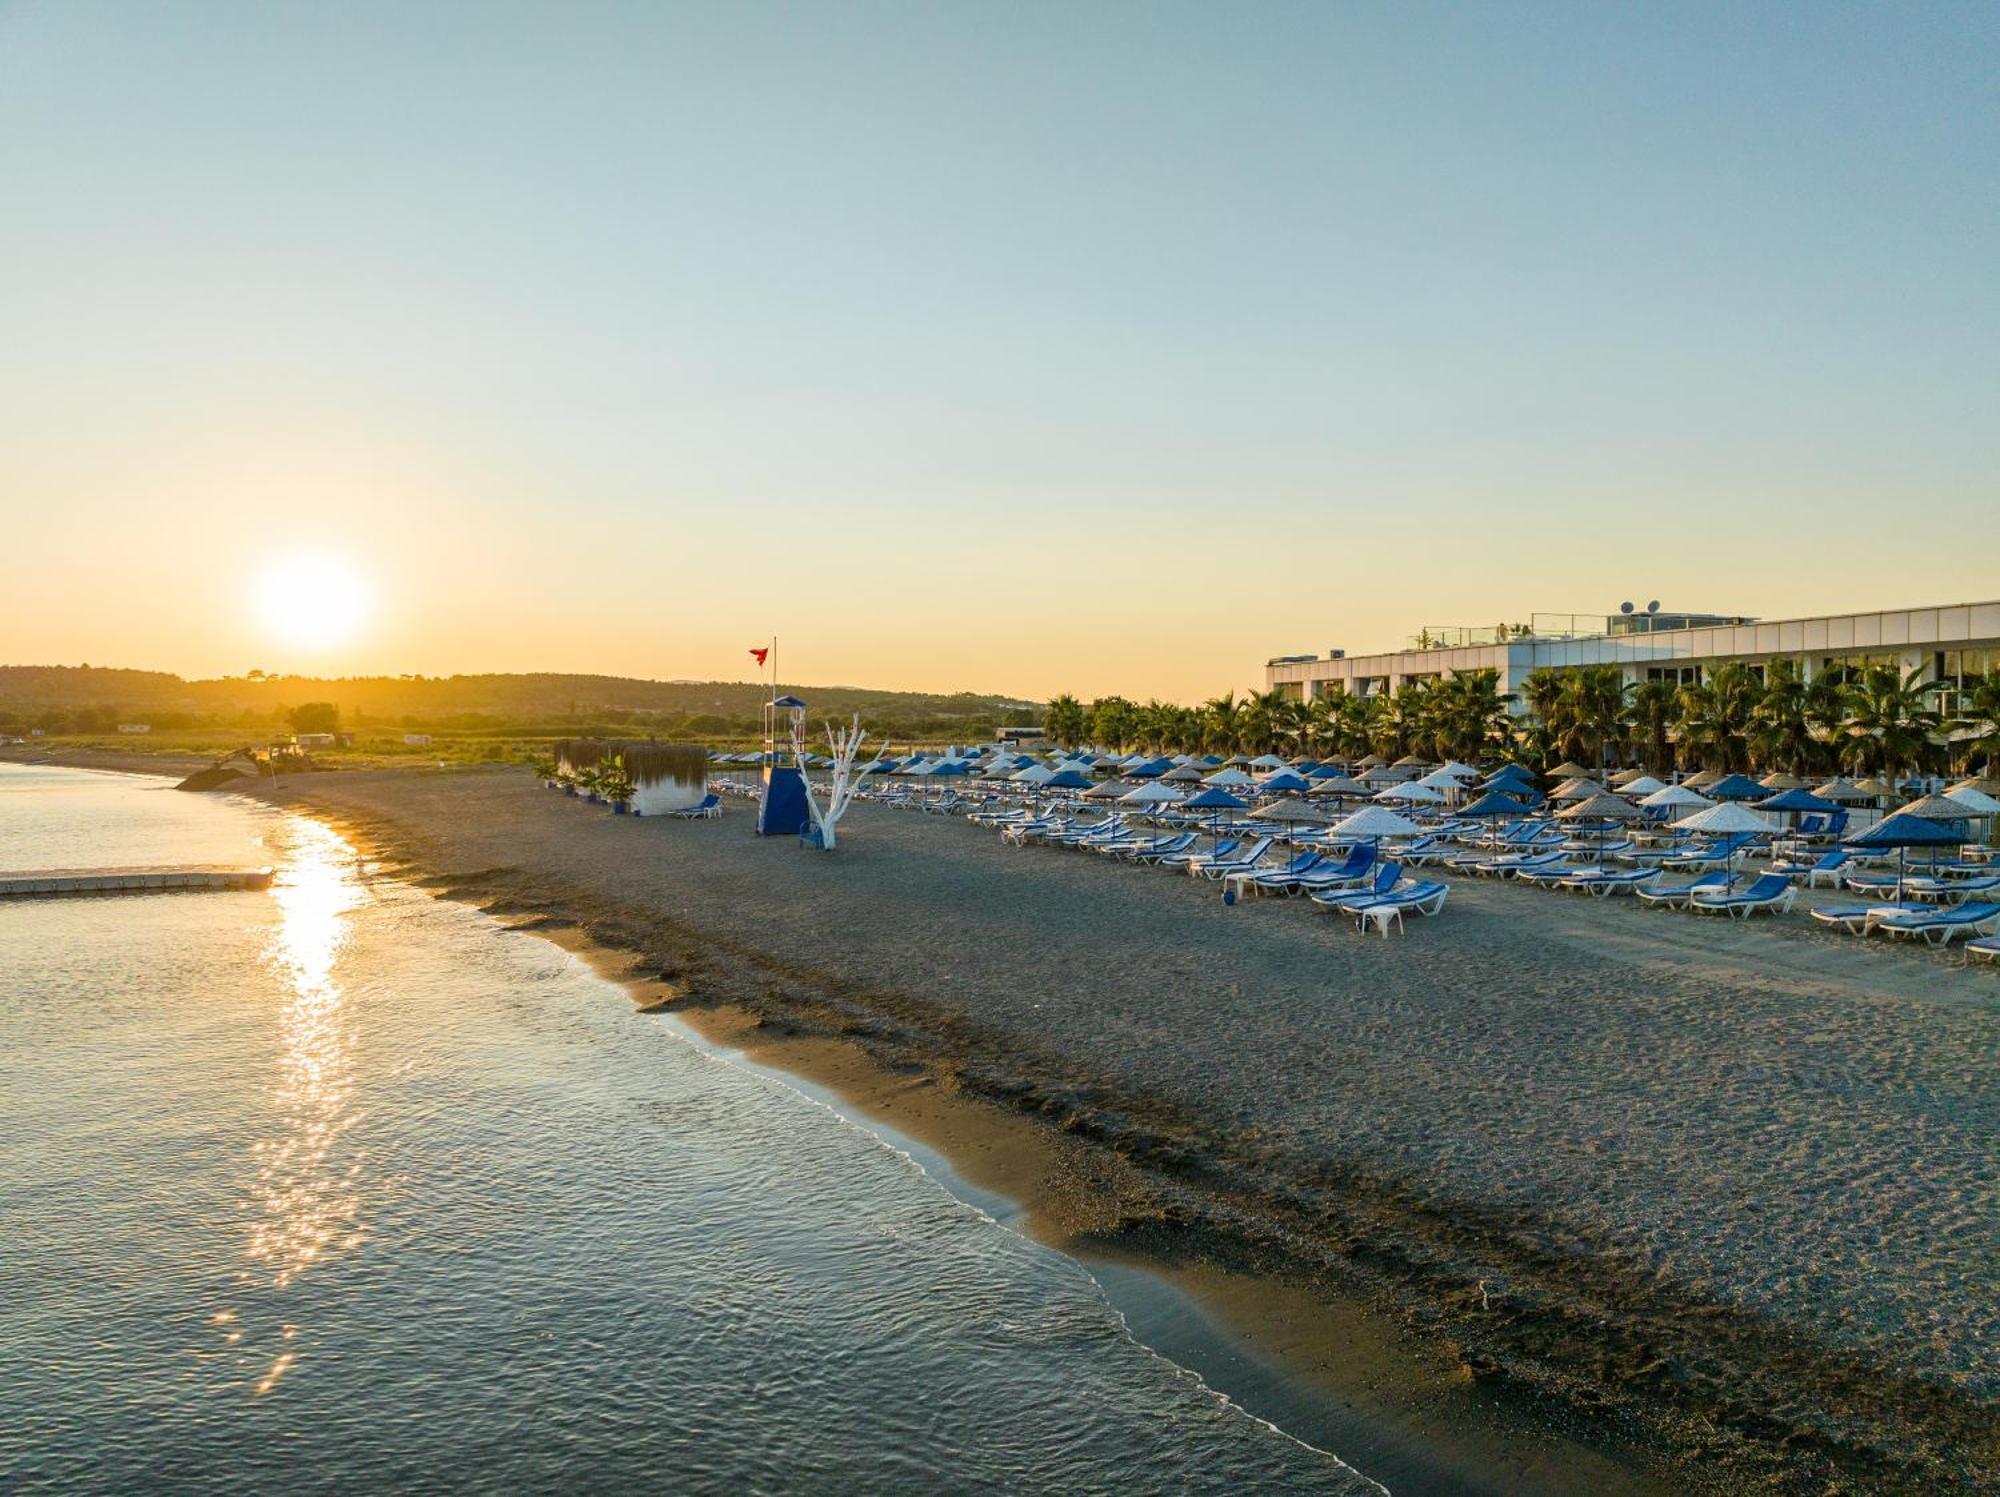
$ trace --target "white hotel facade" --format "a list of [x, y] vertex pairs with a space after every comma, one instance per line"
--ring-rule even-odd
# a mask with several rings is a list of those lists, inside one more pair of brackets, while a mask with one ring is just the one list
[[[1518, 696], [1530, 671], [1616, 664], [1629, 682], [1662, 678], [1691, 683], [1727, 662], [1741, 663], [1759, 675], [1774, 658], [1797, 660], [1809, 678], [1836, 665], [1887, 664], [1902, 672], [1921, 667], [1927, 679], [1953, 683], [2000, 668], [2000, 600], [1767, 621], [1737, 616], [1660, 612], [1656, 604], [1607, 615], [1534, 615], [1530, 623], [1478, 629], [1428, 628], [1401, 649], [1382, 653], [1279, 656], [1266, 663], [1266, 688], [1309, 700], [1342, 692], [1364, 696], [1397, 689], [1415, 678], [1437, 678], [1478, 669], [1497, 670], [1502, 690], [1516, 695], [1515, 712], [1526, 710]], [[1939, 701], [1947, 710], [1954, 703], [1948, 689]]]

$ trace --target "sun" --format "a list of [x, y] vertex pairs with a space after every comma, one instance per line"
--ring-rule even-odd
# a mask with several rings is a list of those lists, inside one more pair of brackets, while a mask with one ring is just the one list
[[321, 555], [300, 555], [274, 562], [262, 573], [257, 586], [257, 608], [273, 640], [303, 650], [329, 650], [351, 643], [365, 624], [371, 605], [370, 593], [359, 575], [338, 559]]

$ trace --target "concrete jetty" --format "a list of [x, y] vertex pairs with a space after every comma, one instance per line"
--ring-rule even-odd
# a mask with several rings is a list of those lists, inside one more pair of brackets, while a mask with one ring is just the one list
[[0, 873], [0, 898], [71, 895], [145, 893], [196, 890], [234, 890], [266, 888], [272, 880], [272, 869], [199, 865], [189, 866], [31, 870]]

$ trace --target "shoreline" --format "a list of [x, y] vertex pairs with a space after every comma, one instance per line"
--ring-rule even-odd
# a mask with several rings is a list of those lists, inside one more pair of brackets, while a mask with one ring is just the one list
[[[1120, 1092], [1031, 1037], [1000, 1035], [967, 1017], [965, 962], [934, 944], [882, 948], [880, 966], [936, 973], [937, 999], [814, 962], [763, 936], [773, 876], [817, 950], [819, 880], [847, 895], [893, 878], [1002, 868], [998, 916], [1061, 944], [1014, 900], [1075, 901], [1102, 885], [1137, 892], [1123, 903], [1211, 929], [1221, 959], [1254, 964], [1271, 940], [1253, 918], [1208, 926], [1219, 906], [1191, 903], [1186, 883], [1153, 884], [1087, 860], [991, 861], [964, 829], [868, 817], [869, 841], [840, 866], [780, 858], [742, 831], [624, 825], [536, 794], [521, 776], [462, 770], [449, 774], [319, 775], [238, 792], [330, 820], [390, 861], [387, 873], [543, 933], [566, 926], [680, 994], [679, 1017], [713, 1013], [724, 1037], [747, 1035], [777, 1068], [811, 1080], [816, 1044], [868, 1068], [886, 1126], [899, 1129], [933, 1093], [1028, 1130], [1010, 1147], [960, 1138], [970, 1177], [999, 1155], [1019, 1180], [1035, 1138], [1060, 1142], [1059, 1170], [1041, 1169], [1026, 1198], [1075, 1255], [1095, 1263], [1133, 1262], [1204, 1292], [1204, 1313], [1246, 1320], [1245, 1347], [1283, 1352], [1290, 1374], [1307, 1379], [1334, 1323], [1352, 1317], [1331, 1395], [1391, 1434], [1412, 1431], [1431, 1469], [1455, 1460], [1497, 1491], [1876, 1492], [1978, 1490], [1993, 1436], [1978, 1384], [1941, 1385], [1800, 1335], [1799, 1328], [1654, 1276], [1638, 1257], [1591, 1247], [1571, 1229], [1477, 1201], [1427, 1200], [1393, 1179], [1345, 1166], [1300, 1177], [1254, 1136], [1230, 1138], [1168, 1098]], [[1854, 948], [1766, 931], [1722, 931], [1550, 903], [1547, 964], [1610, 964], [1710, 991], [1748, 961], [1775, 1003], [1813, 999]], [[1921, 1018], [1888, 1004], [1933, 999], [1935, 965], [1871, 950], [1845, 1021]], [[1358, 1440], [1331, 1436], [1326, 1446], [1371, 1477], [1389, 1469]], [[1377, 946], [1307, 933], [1338, 961], [1372, 963]], [[1354, 1349], [1372, 1339], [1406, 1359], [1390, 1378]], [[1396, 978], [1427, 957], [1421, 941], [1398, 948]], [[1034, 972], [1000, 945], [993, 956], [1017, 982]], [[1466, 914], [1464, 940], [1503, 940]], [[1473, 889], [1466, 900], [1506, 904], [1515, 894]], [[759, 882], [747, 892], [728, 881], [747, 867]], [[1981, 1016], [1991, 1000], [1966, 988]]]
[[[1554, 1435], [1495, 1403], [1482, 1403], [1473, 1384], [1448, 1360], [1409, 1343], [1362, 1304], [1285, 1281], [1116, 1248], [1106, 1235], [1116, 1229], [1117, 1197], [1092, 1181], [1077, 1141], [924, 1074], [891, 1068], [850, 1039], [777, 1026], [743, 1007], [689, 1004], [685, 990], [646, 972], [641, 954], [607, 947], [558, 915], [542, 914], [503, 926], [559, 946], [626, 991], [639, 1012], [659, 1015], [688, 1030], [708, 1054], [776, 1077], [837, 1109], [849, 1109], [894, 1147], [917, 1146], [919, 1164], [944, 1189], [1087, 1268], [1127, 1320], [1147, 1306], [1201, 1317], [1171, 1351], [1144, 1334], [1139, 1339], [1193, 1371], [1246, 1412], [1330, 1453], [1401, 1497], [1450, 1493], [1556, 1497], [1583, 1491], [1665, 1495], [1675, 1490], [1659, 1472], [1635, 1468], [1597, 1447]], [[1143, 1275], [1159, 1286], [1149, 1295], [1118, 1284], [1125, 1275]], [[1303, 1433], [1285, 1415], [1316, 1420]], [[334, 819], [343, 836], [367, 835]]]

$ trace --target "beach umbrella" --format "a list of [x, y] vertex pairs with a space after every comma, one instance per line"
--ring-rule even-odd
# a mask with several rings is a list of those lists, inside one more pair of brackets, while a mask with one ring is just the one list
[[1088, 790], [1093, 787], [1093, 782], [1087, 774], [1072, 768], [1066, 768], [1055, 771], [1042, 783], [1045, 788], [1053, 790], [1068, 789]]
[[1898, 793], [1895, 787], [1879, 777], [1869, 777], [1855, 783], [1854, 789], [1872, 800], [1878, 801]]
[[1158, 808], [1165, 805], [1178, 804], [1185, 798], [1183, 793], [1173, 787], [1155, 781], [1142, 784], [1118, 797], [1120, 803]]
[[1229, 789], [1251, 788], [1256, 782], [1233, 763], [1203, 778], [1203, 783], [1208, 786]]
[[1444, 798], [1438, 791], [1417, 781], [1408, 781], [1389, 786], [1378, 792], [1373, 798], [1380, 802], [1388, 802], [1434, 804], [1441, 803]]
[[1181, 764], [1161, 776], [1164, 783], [1200, 783], [1203, 778], [1202, 771], [1190, 764]]
[[1947, 787], [1946, 794], [1955, 794], [1962, 790], [1972, 790], [1989, 797], [2000, 797], [2000, 777], [1987, 776], [1969, 777]]
[[1430, 788], [1449, 793], [1462, 789], [1466, 783], [1478, 778], [1477, 772], [1467, 766], [1453, 762], [1444, 765], [1420, 777], [1416, 782]]
[[1705, 769], [1685, 778], [1682, 783], [1697, 789], [1704, 789], [1726, 777], [1723, 771]]
[[1337, 773], [1332, 776], [1314, 781], [1307, 793], [1316, 796], [1365, 798], [1374, 793], [1363, 782]]
[[1823, 799], [1804, 788], [1794, 786], [1753, 804], [1755, 809], [1765, 813], [1787, 813], [1793, 816], [1808, 814], [1833, 814], [1839, 809], [1833, 802]]
[[1960, 803], [1945, 795], [1927, 795], [1898, 808], [1895, 814], [1915, 816], [1934, 821], [1949, 821], [1967, 818], [1968, 813]]
[[1786, 791], [1810, 788], [1810, 782], [1802, 777], [1779, 769], [1761, 778], [1760, 784], [1767, 789], [1774, 791]]
[[1426, 768], [1430, 767], [1431, 762], [1413, 754], [1407, 754], [1396, 760], [1392, 766], [1399, 769]]
[[1037, 763], [1017, 772], [1010, 777], [1012, 781], [1036, 787], [1047, 784], [1059, 772], [1046, 765]]
[[1119, 780], [1108, 780], [1096, 784], [1082, 795], [1081, 799], [1097, 801], [1116, 800], [1127, 794], [1132, 787]]
[[1294, 792], [1308, 789], [1311, 783], [1306, 777], [1286, 767], [1270, 774], [1257, 783], [1257, 791], [1261, 794], [1280, 792]]
[[1353, 767], [1365, 771], [1377, 769], [1385, 766], [1388, 762], [1381, 757], [1371, 753], [1356, 762]]
[[1601, 792], [1587, 798], [1574, 800], [1556, 814], [1557, 818], [1581, 823], [1596, 822], [1598, 830], [1598, 855], [1601, 863], [1603, 854], [1604, 827], [1613, 824], [1646, 820], [1646, 812], [1623, 797], [1609, 792]]
[[1638, 803], [1645, 808], [1685, 812], [1709, 807], [1715, 804], [1705, 796], [1683, 784], [1666, 786], [1641, 798]]
[[1248, 767], [1256, 769], [1269, 770], [1276, 770], [1288, 768], [1287, 762], [1282, 758], [1274, 754], [1266, 753], [1248, 761]]
[[1907, 851], [1911, 846], [1928, 847], [1934, 851], [1940, 847], [1958, 848], [1965, 841], [1963, 825], [1957, 822], [1941, 822], [1898, 811], [1846, 841], [1846, 847], [1862, 849], [1898, 849], [1897, 903], [1902, 902], [1907, 868]]
[[1218, 838], [1219, 812], [1242, 809], [1248, 804], [1224, 789], [1217, 787], [1209, 787], [1198, 792], [1183, 803], [1183, 809], [1208, 812], [1208, 827], [1213, 845]]
[[1524, 801], [1500, 791], [1488, 791], [1453, 813], [1460, 817], [1480, 820], [1505, 818], [1510, 819], [1523, 815], [1528, 810]]
[[1345, 770], [1335, 763], [1328, 762], [1320, 764], [1309, 770], [1303, 771], [1310, 779], [1321, 780], [1347, 777]]
[[1566, 761], [1546, 772], [1549, 778], [1560, 780], [1570, 780], [1590, 777], [1595, 772], [1570, 761]]
[[1224, 762], [1227, 766], [1236, 767], [1249, 766], [1253, 762], [1250, 757], [1239, 752], [1228, 757]]
[[1749, 776], [1741, 774], [1731, 774], [1722, 777], [1701, 788], [1712, 800], [1735, 801], [1749, 801], [1763, 798], [1766, 793], [1765, 788]]
[[1837, 778], [1817, 788], [1815, 792], [1821, 799], [1838, 804], [1859, 804], [1874, 800], [1875, 796], [1850, 782]]
[[1617, 784], [1618, 791], [1630, 798], [1636, 798], [1651, 794], [1666, 787], [1664, 782], [1648, 774], [1640, 773]]
[[1412, 837], [1421, 835], [1422, 827], [1384, 805], [1370, 805], [1355, 812], [1334, 825], [1333, 834], [1344, 838], [1365, 839], [1375, 846], [1385, 837]]
[[[1767, 833], [1777, 831], [1779, 825], [1739, 802], [1725, 801], [1696, 812], [1675, 822], [1676, 828], [1720, 836], [1738, 836], [1744, 833]], [[1734, 852], [1727, 858], [1726, 873], [1733, 882]]]
[[1960, 785], [1950, 789], [1944, 794], [1946, 798], [1967, 808], [1962, 814], [1981, 818], [2000, 814], [2000, 799], [1971, 785]]
[[1288, 796], [1249, 813], [1252, 818], [1278, 822], [1285, 825], [1288, 838], [1298, 823], [1324, 825], [1335, 819], [1331, 813], [1296, 796]]
[[1604, 787], [1589, 778], [1572, 778], [1564, 781], [1551, 795], [1551, 799], [1559, 801], [1573, 801], [1582, 800], [1605, 793]]

